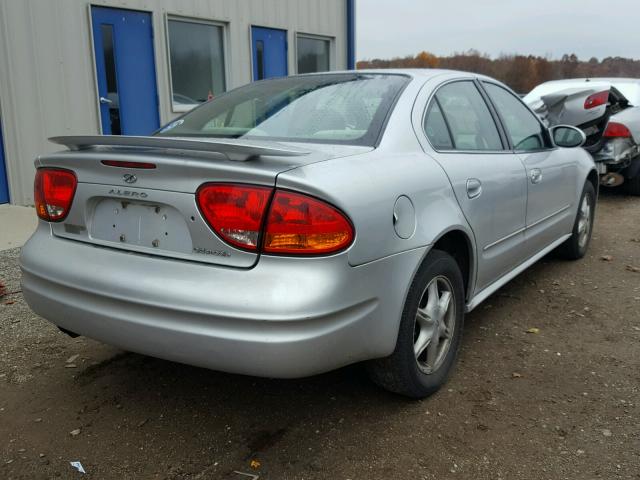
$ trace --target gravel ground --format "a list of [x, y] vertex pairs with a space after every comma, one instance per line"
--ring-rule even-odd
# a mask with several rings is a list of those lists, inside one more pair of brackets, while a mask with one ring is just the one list
[[640, 198], [607, 195], [601, 198], [594, 237], [588, 257], [575, 263], [548, 257], [509, 284], [468, 316], [460, 359], [449, 385], [431, 398], [414, 403], [372, 387], [359, 365], [300, 381], [280, 381], [228, 375], [123, 352], [86, 338], [71, 339], [29, 310], [19, 292], [18, 250], [0, 251], [0, 278], [9, 292], [0, 302], [0, 478], [80, 478], [68, 462], [81, 461], [90, 479], [250, 479], [234, 471], [257, 475], [261, 479], [596, 479], [640, 479], [640, 274], [627, 266], [640, 267]]

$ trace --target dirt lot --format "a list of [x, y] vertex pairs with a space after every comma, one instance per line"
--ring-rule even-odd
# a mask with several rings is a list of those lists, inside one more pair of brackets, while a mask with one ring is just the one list
[[[640, 273], [625, 267], [640, 266], [640, 199], [608, 195], [601, 199], [592, 246], [588, 258], [572, 264], [549, 257], [512, 282], [467, 317], [464, 344], [455, 374], [445, 389], [425, 401], [413, 402], [386, 393], [371, 385], [359, 366], [300, 381], [278, 381], [223, 374], [131, 354], [82, 338], [72, 340], [30, 311], [18, 292], [0, 300], [0, 478], [80, 478], [68, 462], [81, 461], [90, 479], [251, 479], [233, 471], [258, 475], [260, 479], [591, 479], [640, 479]], [[0, 281], [7, 283], [9, 292], [19, 290], [18, 249], [0, 253]]]

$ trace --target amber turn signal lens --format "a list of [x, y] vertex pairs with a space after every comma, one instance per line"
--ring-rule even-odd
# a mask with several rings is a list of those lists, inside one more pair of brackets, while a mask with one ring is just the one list
[[264, 253], [299, 254], [308, 255], [333, 253], [344, 249], [350, 245], [354, 237], [354, 230], [348, 219], [338, 210], [325, 202], [306, 195], [287, 191], [277, 190], [271, 205], [266, 228], [263, 249]]
[[334, 253], [345, 249], [352, 243], [355, 236], [353, 226], [344, 214], [328, 203], [304, 194], [276, 189], [269, 187], [239, 184], [219, 183], [207, 183], [200, 186], [196, 194], [196, 201], [202, 215], [213, 231], [226, 242], [240, 249], [271, 254], [304, 255], [318, 255]]

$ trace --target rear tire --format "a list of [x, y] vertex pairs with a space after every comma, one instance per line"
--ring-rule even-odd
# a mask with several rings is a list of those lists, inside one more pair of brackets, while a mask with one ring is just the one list
[[403, 311], [395, 349], [391, 356], [369, 362], [368, 368], [371, 379], [380, 386], [389, 391], [417, 399], [423, 398], [434, 393], [446, 382], [455, 363], [461, 340], [464, 320], [464, 285], [461, 271], [453, 257], [443, 251], [432, 250], [419, 269], [410, 287]]
[[559, 255], [564, 258], [570, 260], [577, 260], [581, 258], [585, 255], [591, 240], [596, 203], [596, 195], [594, 186], [590, 181], [586, 181], [580, 200], [571, 237], [564, 242], [557, 250]]
[[626, 180], [624, 184], [626, 193], [636, 196], [640, 196], [640, 175], [631, 178]]

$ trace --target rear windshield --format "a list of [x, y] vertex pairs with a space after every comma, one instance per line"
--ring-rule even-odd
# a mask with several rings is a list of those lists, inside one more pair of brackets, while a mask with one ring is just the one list
[[372, 146], [376, 143], [386, 118], [397, 96], [409, 79], [403, 75], [350, 73], [301, 76], [261, 81], [233, 90], [210, 101], [165, 126], [157, 132], [158, 136], [262, 139], [282, 141], [336, 143]]

